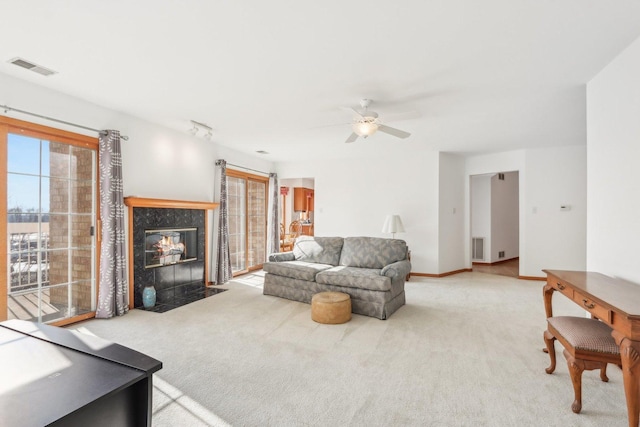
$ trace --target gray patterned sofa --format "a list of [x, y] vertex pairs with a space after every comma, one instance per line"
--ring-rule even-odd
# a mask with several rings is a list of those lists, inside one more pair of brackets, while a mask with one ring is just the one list
[[369, 237], [323, 237], [301, 236], [296, 239], [292, 252], [271, 254], [268, 262], [264, 264], [265, 277], [263, 294], [309, 303], [314, 294], [325, 291], [334, 291], [347, 293], [351, 296], [352, 312], [382, 319], [386, 319], [405, 303], [404, 283], [411, 266], [408, 256], [408, 249], [404, 240]]

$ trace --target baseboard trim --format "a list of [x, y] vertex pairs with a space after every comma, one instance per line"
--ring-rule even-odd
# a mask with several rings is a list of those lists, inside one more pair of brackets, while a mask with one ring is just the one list
[[515, 258], [511, 258], [494, 262], [493, 263], [489, 262], [472, 262], [472, 265], [476, 265], [491, 266], [500, 264], [511, 261], [518, 260], [519, 260], [519, 257], [513, 257]]
[[[461, 273], [466, 272], [473, 272], [472, 268], [466, 268], [462, 269], [443, 273], [437, 274], [427, 273], [411, 272], [409, 276], [437, 278], [444, 277]], [[546, 277], [530, 276], [520, 276], [520, 275], [516, 277], [521, 280], [542, 281], [546, 281], [547, 279]]]
[[472, 270], [468, 268], [464, 269], [463, 269], [442, 273], [438, 274], [424, 273], [410, 272], [411, 276], [424, 277], [429, 277], [436, 278], [443, 277], [460, 273], [467, 272], [471, 272]]
[[528, 276], [520, 276], [519, 274], [518, 279], [523, 280], [543, 281], [546, 281], [547, 279], [546, 277]]

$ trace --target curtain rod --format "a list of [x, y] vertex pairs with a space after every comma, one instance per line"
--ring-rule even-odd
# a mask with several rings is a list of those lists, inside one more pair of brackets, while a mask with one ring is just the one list
[[257, 172], [262, 174], [269, 175], [270, 173], [246, 167], [243, 166], [230, 163], [227, 163], [227, 165], [233, 166], [247, 170], [254, 171], [252, 172]]
[[[61, 120], [31, 112], [18, 109], [4, 105], [0, 105], [0, 109], [4, 109], [5, 113], [9, 111], [13, 111], [25, 114], [44, 119], [63, 124], [95, 132], [101, 135], [106, 135], [106, 130], [100, 130], [77, 124]], [[121, 139], [128, 140], [129, 138], [128, 136], [120, 135]]]

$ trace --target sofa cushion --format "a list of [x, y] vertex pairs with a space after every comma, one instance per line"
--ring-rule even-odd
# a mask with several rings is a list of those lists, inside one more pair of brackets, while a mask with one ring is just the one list
[[388, 291], [391, 287], [391, 279], [380, 274], [381, 269], [372, 269], [338, 266], [319, 272], [316, 276], [316, 282], [319, 284], [331, 285], [379, 291]]
[[316, 274], [321, 271], [332, 268], [334, 266], [325, 264], [304, 262], [305, 261], [286, 261], [282, 262], [265, 262], [262, 269], [268, 273], [282, 276], [309, 281], [315, 281]]
[[407, 244], [402, 240], [371, 237], [346, 237], [344, 242], [339, 263], [340, 266], [380, 269], [395, 262], [406, 259], [407, 255]]
[[301, 261], [312, 262], [337, 266], [339, 261], [344, 239], [341, 237], [325, 237], [301, 236], [296, 239], [293, 250], [294, 255], [296, 260]]

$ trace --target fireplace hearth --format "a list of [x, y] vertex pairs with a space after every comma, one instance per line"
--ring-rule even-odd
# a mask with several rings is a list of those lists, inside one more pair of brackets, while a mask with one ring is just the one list
[[173, 289], [174, 294], [173, 296], [165, 295], [162, 302], [158, 301], [155, 306], [148, 309], [141, 307], [137, 307], [140, 309], [153, 312], [162, 313], [205, 298], [218, 294], [227, 290], [228, 289], [209, 287], [195, 286], [187, 284], [178, 286]]

